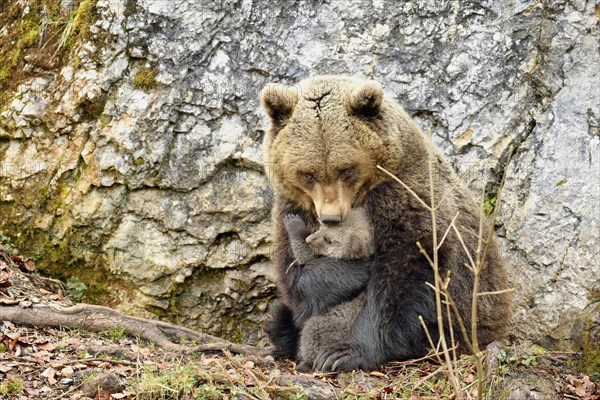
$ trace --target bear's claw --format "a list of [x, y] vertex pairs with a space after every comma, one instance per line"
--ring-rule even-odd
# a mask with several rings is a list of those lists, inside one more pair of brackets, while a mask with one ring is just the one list
[[358, 351], [351, 346], [347, 345], [341, 345], [336, 347], [331, 347], [327, 349], [320, 351], [315, 360], [313, 365], [313, 369], [318, 371], [329, 372], [349, 371], [362, 369], [364, 362]]

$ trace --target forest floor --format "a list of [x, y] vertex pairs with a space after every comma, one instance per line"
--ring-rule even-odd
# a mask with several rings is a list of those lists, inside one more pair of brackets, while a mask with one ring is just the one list
[[[146, 399], [150, 400], [167, 399], [349, 399], [406, 399], [415, 400], [456, 398], [446, 370], [433, 356], [418, 360], [388, 364], [377, 371], [330, 374], [297, 372], [293, 362], [279, 362], [260, 351], [244, 351], [252, 347], [204, 348], [200, 351], [182, 351], [199, 347], [190, 337], [170, 338], [178, 344], [171, 346], [159, 346], [115, 322], [114, 327], [91, 330], [76, 326], [47, 326], [43, 317], [40, 324], [33, 323], [21, 324], [19, 316], [40, 306], [51, 304], [68, 308], [74, 304], [65, 285], [55, 280], [42, 277], [35, 272], [35, 264], [18, 256], [10, 255], [0, 244], [0, 399]], [[578, 370], [581, 354], [549, 352], [537, 347], [496, 345], [487, 349], [487, 371], [484, 399], [576, 399], [591, 400], [600, 398], [600, 384]], [[456, 369], [464, 397], [470, 399], [477, 397], [475, 357], [471, 356], [458, 359]]]

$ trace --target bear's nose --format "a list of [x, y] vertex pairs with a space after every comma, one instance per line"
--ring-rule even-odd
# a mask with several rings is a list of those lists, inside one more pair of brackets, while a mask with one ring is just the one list
[[341, 215], [331, 214], [329, 215], [322, 215], [321, 218], [321, 222], [325, 224], [336, 224], [341, 222], [342, 220]]

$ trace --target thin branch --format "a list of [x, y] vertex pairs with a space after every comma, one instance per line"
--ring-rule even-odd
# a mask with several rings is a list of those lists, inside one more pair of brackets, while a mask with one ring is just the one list
[[431, 211], [431, 207], [426, 204], [416, 193], [401, 180], [397, 177], [379, 165], [376, 167], [388, 175], [402, 185], [414, 198], [425, 208], [429, 211]]
[[450, 380], [457, 398], [461, 398], [459, 382], [454, 372], [451, 358], [446, 341], [444, 329], [444, 322], [441, 298], [441, 278], [439, 272], [437, 225], [437, 216], [435, 200], [435, 194], [433, 170], [433, 156], [431, 147], [428, 148], [430, 200], [430, 205], [429, 210], [431, 214], [432, 234], [434, 282], [437, 289], [435, 292], [436, 302], [436, 310], [439, 336], [447, 366], [448, 374]]
[[[420, 314], [419, 316], [419, 321], [421, 324], [426, 334], [428, 340], [432, 349], [436, 349], [436, 347], [433, 342], [432, 338], [426, 325], [424, 322], [424, 320]], [[443, 365], [444, 362], [440, 356], [440, 355], [436, 350], [435, 354], [436, 358], [437, 358], [439, 363]]]
[[434, 376], [443, 371], [446, 367], [443, 363], [440, 367], [439, 367], [434, 371], [424, 377], [417, 382], [415, 384], [413, 387], [413, 391], [415, 391], [421, 387], [427, 380]]
[[496, 295], [513, 292], [515, 291], [515, 288], [509, 288], [507, 289], [495, 291], [481, 292], [477, 294], [477, 296]]
[[471, 265], [471, 268], [474, 273], [476, 270], [476, 266], [475, 262], [472, 257], [470, 252], [467, 247], [462, 237], [462, 235], [453, 223], [451, 226], [455, 232], [458, 237], [459, 241], [464, 249], [465, 253], [468, 258]]
[[460, 176], [459, 178], [458, 176], [456, 181], [450, 189], [445, 193], [444, 194], [438, 203], [436, 207], [437, 210], [441, 205], [460, 183]]
[[123, 365], [127, 365], [131, 366], [140, 364], [141, 363], [124, 360], [119, 360], [100, 358], [83, 358], [85, 359], [70, 360], [66, 360], [58, 362], [62, 365], [77, 364], [91, 362], [105, 362], [115, 364]]
[[[439, 361], [439, 355], [434, 352], [420, 358], [407, 360], [408, 361], [393, 361], [388, 363], [388, 364], [393, 365], [403, 366], [410, 365], [423, 361], [428, 360], [434, 358], [438, 358]], [[454, 350], [457, 347], [453, 347]]]
[[434, 264], [434, 262], [427, 253], [420, 243], [421, 242], [417, 242], [416, 244], [420, 251], [425, 257], [429, 263], [432, 268], [433, 268]]
[[440, 249], [446, 238], [449, 232], [456, 220], [459, 215], [459, 213], [458, 211], [447, 228], [443, 236], [438, 245], [438, 250]]

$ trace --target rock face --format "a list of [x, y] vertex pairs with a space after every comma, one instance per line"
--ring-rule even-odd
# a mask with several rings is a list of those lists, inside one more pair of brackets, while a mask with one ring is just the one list
[[547, 346], [577, 348], [583, 308], [599, 300], [600, 131], [598, 49], [600, 8], [590, 1], [434, 2], [359, 1], [305, 2], [154, 0], [99, 0], [95, 5], [96, 22], [90, 27], [90, 39], [76, 47], [71, 60], [58, 70], [24, 81], [0, 112], [0, 234], [50, 271], [66, 277], [76, 275], [96, 289], [97, 299], [132, 313], [163, 318], [218, 335], [250, 341], [260, 340], [259, 322], [275, 290], [269, 261], [271, 193], [262, 167], [261, 142], [264, 117], [258, 107], [258, 93], [267, 82], [293, 83], [311, 74], [347, 74], [379, 80], [434, 138], [476, 192], [488, 187], [487, 205], [498, 201], [493, 193], [512, 153], [497, 222], [501, 245], [515, 289], [511, 335], [516, 339], [529, 339]]

